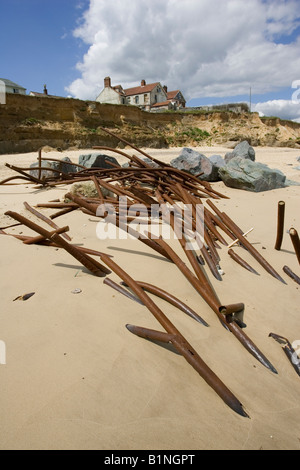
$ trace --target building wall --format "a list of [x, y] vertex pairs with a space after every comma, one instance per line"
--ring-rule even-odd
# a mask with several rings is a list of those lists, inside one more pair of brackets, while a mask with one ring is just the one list
[[151, 104], [152, 105], [156, 103], [163, 102], [167, 100], [167, 95], [161, 85], [157, 85], [151, 92], [150, 96]]
[[21, 88], [8, 86], [6, 85], [5, 89], [6, 93], [15, 94], [19, 94], [26, 95], [26, 90], [25, 90]]
[[122, 104], [120, 95], [114, 90], [112, 88], [106, 87], [105, 87], [96, 99], [96, 101], [101, 103], [116, 104]]
[[127, 99], [126, 103], [132, 105], [142, 107], [140, 108], [150, 109], [150, 105], [151, 106], [156, 103], [165, 101], [167, 100], [167, 96], [161, 85], [157, 85], [151, 92], [134, 95], [127, 97]]

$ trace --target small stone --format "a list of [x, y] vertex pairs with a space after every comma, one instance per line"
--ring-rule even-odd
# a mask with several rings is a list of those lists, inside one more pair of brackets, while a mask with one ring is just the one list
[[74, 294], [78, 294], [82, 292], [82, 290], [78, 288], [75, 289], [71, 292]]

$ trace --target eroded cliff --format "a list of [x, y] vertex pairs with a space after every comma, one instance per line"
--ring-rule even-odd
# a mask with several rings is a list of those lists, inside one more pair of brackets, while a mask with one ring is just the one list
[[133, 106], [111, 105], [74, 99], [24, 96], [20, 95], [7, 95], [6, 104], [0, 106], [0, 154], [36, 151], [46, 145], [64, 150], [70, 148], [90, 148], [96, 145], [104, 145], [112, 147], [123, 146], [114, 138], [102, 131], [100, 127], [105, 127], [137, 146], [157, 148], [183, 146], [225, 144], [247, 139], [251, 145], [300, 147], [300, 124], [290, 121], [284, 121], [277, 118], [260, 118], [257, 113], [207, 112], [160, 113], [156, 114], [145, 112]]

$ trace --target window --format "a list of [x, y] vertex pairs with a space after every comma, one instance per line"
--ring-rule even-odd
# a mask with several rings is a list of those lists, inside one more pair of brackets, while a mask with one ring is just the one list
[[135, 104], [138, 104], [139, 102], [139, 96], [135, 96]]
[[161, 92], [161, 88], [159, 87], [157, 87], [157, 92], [160, 93]]
[[18, 94], [19, 93], [19, 89], [14, 88], [13, 91], [13, 93]]
[[146, 94], [144, 94], [144, 103], [147, 103], [148, 101], [148, 95]]

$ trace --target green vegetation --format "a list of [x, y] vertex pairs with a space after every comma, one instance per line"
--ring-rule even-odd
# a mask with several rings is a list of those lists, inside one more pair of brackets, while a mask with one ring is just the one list
[[182, 137], [186, 136], [187, 138], [195, 140], [196, 142], [200, 142], [206, 139], [211, 136], [210, 135], [209, 132], [206, 131], [198, 128], [196, 127], [190, 127], [185, 130], [180, 132], [181, 133], [175, 133], [176, 137]]
[[30, 126], [35, 125], [41, 123], [41, 120], [31, 117], [32, 118], [28, 118], [26, 119], [21, 123], [24, 125]]

